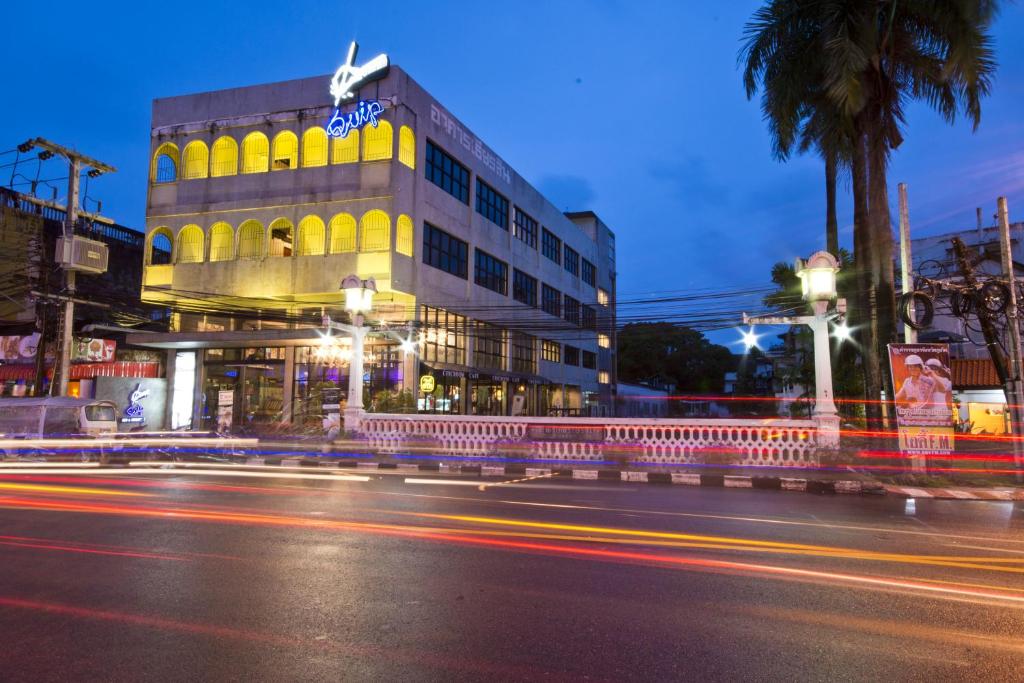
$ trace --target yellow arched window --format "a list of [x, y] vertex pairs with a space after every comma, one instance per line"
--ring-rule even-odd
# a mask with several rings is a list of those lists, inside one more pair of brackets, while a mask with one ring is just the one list
[[393, 134], [391, 124], [384, 120], [379, 120], [377, 127], [370, 125], [363, 127], [363, 160], [367, 161], [391, 159], [393, 154], [392, 150], [393, 144]]
[[308, 215], [299, 221], [297, 239], [297, 252], [299, 256], [318, 255], [323, 255], [325, 244], [325, 227], [322, 219], [314, 215]]
[[385, 251], [390, 250], [390, 218], [386, 212], [379, 210], [372, 210], [365, 213], [360, 220], [360, 252]]
[[234, 232], [231, 226], [224, 222], [218, 222], [211, 226], [209, 238], [210, 244], [210, 254], [209, 259], [211, 262], [232, 260], [234, 257]]
[[317, 126], [304, 131], [302, 138], [302, 160], [301, 162], [303, 167], [316, 167], [328, 165], [328, 147], [326, 130]]
[[255, 220], [249, 220], [242, 223], [238, 229], [238, 258], [243, 259], [259, 259], [263, 257], [263, 252], [264, 230], [262, 224]]
[[356, 223], [355, 219], [352, 215], [345, 213], [339, 213], [332, 218], [329, 223], [330, 231], [330, 253], [333, 254], [353, 252], [356, 250]]
[[206, 178], [208, 173], [209, 151], [205, 143], [199, 140], [194, 140], [186, 145], [182, 152], [182, 177], [185, 179], [197, 179]]
[[415, 143], [415, 136], [413, 130], [409, 127], [404, 125], [400, 127], [399, 136], [399, 161], [410, 168], [415, 169], [416, 150]]
[[146, 251], [146, 265], [164, 265], [172, 263], [172, 254], [173, 234], [168, 227], [159, 227], [150, 232], [148, 239], [148, 247]]
[[176, 145], [168, 142], [160, 145], [154, 153], [151, 164], [151, 181], [155, 183], [166, 183], [176, 181], [178, 176], [179, 158], [179, 152]]
[[414, 229], [412, 221], [408, 215], [403, 214], [398, 217], [396, 224], [396, 252], [412, 257], [414, 245]]
[[229, 136], [222, 136], [214, 142], [211, 149], [210, 170], [210, 177], [232, 176], [238, 174], [238, 146], [235, 140]]
[[177, 263], [201, 263], [204, 259], [204, 234], [201, 228], [197, 225], [188, 225], [179, 230], [177, 241], [176, 259]]
[[279, 133], [274, 137], [272, 148], [271, 171], [294, 169], [298, 167], [298, 139], [295, 133], [286, 130]]
[[331, 142], [332, 152], [332, 164], [355, 163], [359, 161], [359, 150], [360, 136], [358, 130], [351, 130], [345, 138], [333, 137]]
[[269, 256], [291, 256], [293, 249], [293, 241], [294, 235], [293, 224], [288, 220], [284, 218], [278, 218], [271, 223], [269, 227], [270, 242], [269, 243]]
[[257, 131], [248, 134], [242, 141], [242, 173], [246, 174], [267, 172], [269, 167], [269, 144], [267, 136]]

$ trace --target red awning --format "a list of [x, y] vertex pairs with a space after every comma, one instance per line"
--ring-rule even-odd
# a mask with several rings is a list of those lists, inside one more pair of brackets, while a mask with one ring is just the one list
[[33, 380], [35, 377], [35, 366], [30, 364], [12, 364], [8, 365], [0, 365], [0, 381], [13, 380]]
[[[120, 361], [105, 363], [72, 363], [69, 379], [74, 380], [106, 376], [112, 377], [153, 378], [160, 377], [160, 362], [140, 362]], [[9, 365], [0, 365], [0, 381], [9, 380], [35, 380], [35, 366], [30, 364], [11, 364]], [[53, 367], [47, 366], [47, 377], [52, 377]]]

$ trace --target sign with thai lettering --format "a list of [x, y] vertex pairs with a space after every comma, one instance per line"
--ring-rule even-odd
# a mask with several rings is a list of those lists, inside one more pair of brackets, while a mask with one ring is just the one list
[[356, 130], [368, 124], [377, 127], [384, 108], [382, 104], [375, 100], [359, 101], [353, 111], [342, 113], [341, 105], [356, 98], [355, 91], [365, 84], [386, 77], [391, 64], [386, 54], [378, 55], [361, 66], [354, 64], [359, 45], [354, 40], [350, 46], [346, 62], [337, 69], [331, 80], [329, 90], [334, 99], [335, 108], [326, 128], [328, 135], [332, 137], [345, 138], [352, 130]]
[[601, 425], [579, 424], [527, 424], [526, 429], [526, 438], [537, 441], [578, 442], [599, 443], [605, 441], [605, 427]]
[[900, 451], [912, 454], [949, 454], [954, 448], [952, 385], [948, 344], [889, 344], [889, 358], [895, 396], [894, 400], [896, 413]]
[[431, 121], [475, 157], [496, 175], [507, 183], [511, 183], [511, 170], [509, 166], [477, 138], [466, 131], [448, 114], [432, 103], [431, 108]]
[[430, 393], [434, 391], [436, 385], [435, 378], [431, 375], [423, 375], [420, 379], [419, 386], [420, 384], [420, 391], [424, 393]]

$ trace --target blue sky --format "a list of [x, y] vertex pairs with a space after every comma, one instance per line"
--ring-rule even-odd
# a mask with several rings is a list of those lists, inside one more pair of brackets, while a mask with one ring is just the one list
[[[324, 74], [334, 70], [352, 38], [360, 42], [363, 56], [386, 52], [560, 208], [594, 210], [617, 232], [620, 297], [659, 291], [764, 285], [773, 262], [790, 260], [823, 247], [824, 197], [821, 163], [813, 156], [775, 163], [757, 103], [745, 100], [736, 60], [743, 24], [760, 3], [752, 0], [651, 2], [388, 2], [381, 3], [183, 2], [18, 3], [6, 10], [8, 30], [0, 49], [7, 75], [0, 108], [1, 150], [40, 134], [117, 166], [119, 173], [94, 182], [89, 194], [103, 200], [104, 213], [129, 226], [143, 226], [151, 100], [157, 97]], [[894, 157], [890, 180], [909, 183], [912, 228], [918, 236], [973, 226], [976, 205], [993, 214], [997, 195], [1008, 195], [1012, 218], [1024, 218], [1024, 10], [1013, 4], [1005, 8], [994, 30], [1000, 65], [994, 95], [985, 102], [981, 129], [975, 134], [963, 120], [952, 128], [921, 106], [910, 109], [907, 140]], [[845, 195], [840, 206], [842, 242], [851, 245], [850, 204]]]

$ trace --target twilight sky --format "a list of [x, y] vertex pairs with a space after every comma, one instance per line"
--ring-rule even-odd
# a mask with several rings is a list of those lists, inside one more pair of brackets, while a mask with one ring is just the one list
[[[143, 227], [152, 98], [331, 73], [343, 59], [350, 39], [360, 41], [362, 59], [384, 51], [561, 209], [594, 209], [617, 233], [620, 298], [657, 291], [764, 286], [773, 262], [806, 255], [824, 245], [824, 190], [820, 160], [806, 156], [781, 165], [773, 160], [757, 103], [745, 100], [736, 61], [743, 24], [760, 3], [756, 0], [641, 2], [602, 0], [590, 2], [326, 2], [297, 4], [265, 1], [144, 3], [128, 2], [16, 2], [5, 11], [8, 29], [0, 50], [8, 74], [0, 105], [1, 151], [39, 134], [117, 166], [119, 173], [94, 182], [89, 195], [103, 200], [104, 213], [129, 226]], [[1024, 41], [1024, 9], [1008, 4], [994, 27], [1000, 66], [993, 96], [984, 103], [982, 126], [975, 134], [963, 120], [951, 128], [922, 106], [910, 109], [907, 139], [893, 160], [891, 181], [909, 183], [912, 231], [921, 236], [974, 226], [976, 205], [993, 215], [997, 195], [1008, 195], [1012, 220], [1024, 220]], [[851, 246], [850, 205], [844, 189], [840, 211], [842, 243]], [[0, 169], [0, 183], [8, 184], [10, 169]]]

